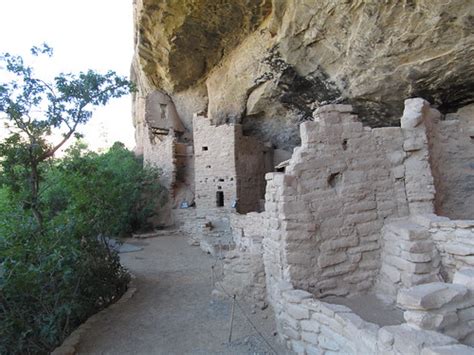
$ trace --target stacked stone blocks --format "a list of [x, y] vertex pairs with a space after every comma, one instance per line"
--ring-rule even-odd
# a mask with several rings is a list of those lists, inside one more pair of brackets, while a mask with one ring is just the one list
[[[434, 210], [434, 187], [429, 156], [429, 144], [426, 122], [433, 113], [424, 100], [407, 101], [401, 128], [367, 129], [358, 122], [350, 106], [332, 105], [316, 110], [315, 121], [301, 124], [302, 147], [296, 148], [285, 172], [266, 174], [265, 213], [236, 220], [230, 224], [237, 233], [233, 236], [244, 248], [231, 254], [231, 258], [247, 253], [252, 243], [262, 248], [267, 300], [276, 313], [278, 333], [290, 349], [300, 354], [340, 353], [345, 354], [471, 354], [473, 349], [458, 342], [470, 343], [470, 332], [460, 331], [471, 326], [470, 291], [459, 291], [459, 297], [439, 306], [451, 310], [440, 316], [431, 309], [406, 309], [406, 324], [382, 326], [365, 321], [347, 307], [323, 302], [325, 296], [350, 296], [373, 291], [388, 294], [394, 299], [405, 290], [432, 284], [439, 285], [440, 289], [457, 290], [460, 286], [438, 282], [452, 280], [455, 272], [472, 263], [474, 232], [472, 221], [453, 221], [431, 214]], [[252, 265], [246, 255], [238, 262], [229, 262], [229, 275], [243, 265]], [[238, 220], [249, 222], [243, 227]], [[454, 306], [457, 319], [451, 313]]]
[[371, 288], [379, 270], [380, 246], [379, 235], [385, 218], [402, 216], [408, 210], [406, 198], [400, 192], [399, 186], [393, 186], [393, 182], [403, 169], [404, 150], [399, 149], [399, 159], [387, 159], [389, 153], [384, 144], [392, 138], [402, 143], [403, 137], [400, 130], [386, 129], [365, 129], [352, 113], [352, 107], [347, 105], [329, 105], [316, 110], [315, 121], [301, 124], [302, 145], [296, 149], [284, 175], [282, 188], [266, 202], [266, 211], [274, 211], [278, 206], [281, 229], [290, 277], [297, 287], [305, 289], [319, 296], [335, 295], [340, 296], [367, 291]]
[[221, 287], [228, 294], [234, 294], [247, 301], [261, 308], [266, 307], [266, 296], [265, 273], [262, 256], [262, 247], [263, 233], [262, 229], [263, 215], [258, 213], [251, 213], [244, 215], [235, 214], [231, 215], [231, 227], [235, 244], [235, 249], [226, 254], [224, 261], [224, 276], [217, 288], [218, 292]]
[[397, 302], [405, 310], [404, 317], [409, 325], [419, 329], [433, 330], [447, 335], [457, 339], [462, 342], [474, 347], [474, 268], [464, 268], [455, 273], [453, 284], [440, 282], [428, 283], [401, 290], [398, 295]]
[[401, 219], [385, 225], [382, 233], [383, 243], [382, 255], [381, 259], [382, 263], [378, 280], [377, 289], [382, 293], [386, 294], [394, 299], [399, 289], [430, 282], [438, 281], [441, 260], [434, 243], [428, 230], [417, 224], [407, 219]]
[[312, 294], [302, 290], [294, 289], [290, 283], [281, 280], [276, 287], [278, 291], [277, 300], [274, 304], [278, 329], [281, 338], [291, 350], [298, 354], [432, 354], [444, 354], [450, 353], [469, 354], [473, 348], [460, 344], [453, 338], [431, 330], [416, 328], [409, 324], [405, 324], [382, 327], [376, 324], [365, 321], [346, 306], [328, 303], [315, 299]]

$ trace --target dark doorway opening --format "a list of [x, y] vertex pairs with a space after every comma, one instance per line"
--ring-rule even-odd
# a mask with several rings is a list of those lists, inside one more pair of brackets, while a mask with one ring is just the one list
[[219, 207], [223, 207], [224, 205], [224, 192], [222, 191], [217, 191], [216, 194], [216, 206]]

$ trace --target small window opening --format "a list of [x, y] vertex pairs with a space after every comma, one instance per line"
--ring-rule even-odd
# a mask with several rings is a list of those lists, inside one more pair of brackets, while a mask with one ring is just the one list
[[342, 146], [343, 150], [347, 150], [347, 148], [348, 140], [346, 139], [344, 139], [342, 143]]
[[211, 165], [207, 165], [206, 168], [211, 168]]
[[160, 116], [161, 120], [166, 120], [166, 116], [167, 106], [166, 104], [160, 104]]
[[207, 146], [203, 146], [202, 149], [202, 151], [208, 151], [208, 147]]
[[225, 180], [223, 178], [219, 178], [218, 182], [219, 181], [220, 182], [224, 182]]
[[217, 191], [216, 194], [216, 206], [219, 207], [223, 207], [224, 205], [224, 192], [222, 191]]
[[328, 184], [333, 188], [335, 188], [341, 177], [340, 173], [334, 173], [330, 175], [327, 180]]

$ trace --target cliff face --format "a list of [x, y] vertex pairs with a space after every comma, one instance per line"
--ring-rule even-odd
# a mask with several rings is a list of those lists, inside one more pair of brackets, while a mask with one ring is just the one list
[[142, 97], [157, 89], [170, 97], [183, 124], [190, 130], [193, 111], [205, 111], [215, 123], [232, 122], [243, 123], [244, 133], [253, 135], [278, 148], [288, 149], [298, 144], [297, 125], [310, 117], [313, 109], [323, 103], [340, 102], [353, 104], [368, 126], [398, 125], [404, 98], [420, 95], [438, 106], [442, 112], [452, 112], [474, 100], [474, 3], [470, 0], [384, 0], [301, 0], [297, 1], [269, 0], [136, 0], [136, 51], [133, 70]]
[[271, 0], [252, 1], [238, 0], [225, 1], [203, 0], [199, 1], [179, 0], [143, 0], [137, 4], [136, 10], [137, 36], [138, 43], [137, 52], [144, 71], [155, 87], [170, 92], [179, 92], [192, 86], [205, 77], [221, 58], [246, 36], [257, 28], [263, 20], [271, 11]]

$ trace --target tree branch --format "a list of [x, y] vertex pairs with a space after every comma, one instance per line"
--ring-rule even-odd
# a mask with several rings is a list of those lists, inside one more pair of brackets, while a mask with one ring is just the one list
[[95, 95], [91, 96], [87, 103], [81, 105], [77, 114], [76, 120], [72, 128], [66, 120], [62, 121], [69, 127], [69, 131], [64, 137], [62, 141], [57, 144], [54, 148], [50, 149], [41, 156], [40, 155], [39, 161], [43, 161], [53, 156], [57, 150], [59, 150], [69, 139], [76, 130], [79, 123], [79, 118], [84, 108], [91, 103], [92, 100], [95, 99], [108, 92], [112, 92], [118, 89], [122, 86], [118, 84], [109, 87], [102, 91], [101, 91]]
[[[64, 137], [54, 148], [50, 149], [40, 156], [39, 161], [43, 161], [53, 156], [54, 156], [55, 152], [63, 146], [69, 139], [75, 131], [76, 130], [79, 123], [79, 119], [77, 119], [72, 127], [69, 131]], [[79, 111], [82, 112], [82, 109]]]

